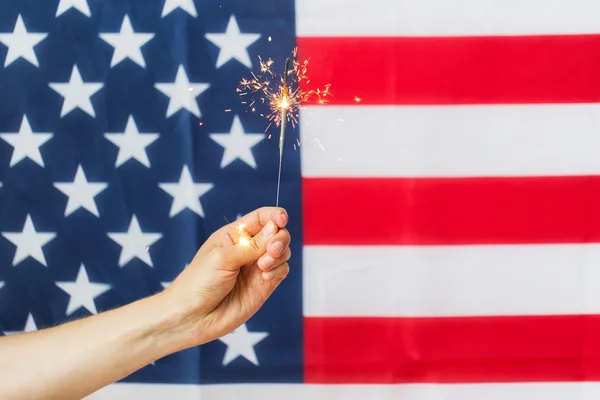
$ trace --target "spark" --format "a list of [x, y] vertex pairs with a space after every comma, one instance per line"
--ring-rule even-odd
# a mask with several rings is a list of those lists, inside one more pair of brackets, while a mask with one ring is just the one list
[[356, 103], [360, 103], [362, 100], [360, 97], [356, 96], [355, 95], [354, 100]]
[[[270, 112], [266, 118], [278, 127], [282, 125], [282, 116], [284, 113], [286, 121], [294, 127], [298, 124], [299, 116], [299, 111], [303, 108], [303, 104], [312, 100], [321, 105], [328, 104], [328, 98], [332, 96], [330, 90], [331, 84], [327, 84], [322, 88], [304, 90], [299, 86], [311, 82], [308, 74], [309, 60], [299, 61], [297, 57], [297, 48], [293, 49], [289, 64], [289, 71], [281, 76], [277, 76], [273, 69], [274, 62], [271, 58], [264, 60], [259, 55], [259, 73], [251, 72], [251, 78], [241, 78], [239, 86], [236, 90], [241, 97], [250, 94], [257, 95], [262, 103], [268, 105]], [[282, 114], [282, 110], [287, 111]]]
[[250, 246], [251, 244], [251, 239], [248, 233], [246, 232], [244, 224], [240, 223], [239, 225], [238, 223], [238, 242], [242, 247], [246, 248]]
[[231, 112], [233, 110], [230, 109], [226, 109], [223, 111], [227, 112]]
[[319, 139], [315, 137], [314, 139], [313, 137], [313, 140], [316, 144], [317, 145], [324, 151], [325, 151], [325, 148], [324, 147], [319, 140]]

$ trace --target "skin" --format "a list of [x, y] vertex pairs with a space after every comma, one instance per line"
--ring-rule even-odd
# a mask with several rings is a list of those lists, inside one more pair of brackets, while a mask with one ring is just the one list
[[[282, 208], [261, 208], [218, 230], [204, 243], [188, 266], [164, 291], [119, 308], [43, 330], [0, 338], [0, 398], [7, 400], [29, 400], [46, 399], [77, 400], [127, 376], [152, 362], [170, 354], [214, 340], [229, 333], [244, 323], [257, 312], [289, 272], [290, 234], [285, 228], [288, 221], [287, 213]], [[239, 224], [243, 224], [248, 241], [240, 237]]]

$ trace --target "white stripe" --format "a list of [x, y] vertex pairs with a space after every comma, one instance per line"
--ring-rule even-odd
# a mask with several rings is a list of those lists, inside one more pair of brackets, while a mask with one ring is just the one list
[[303, 312], [305, 316], [414, 317], [449, 316], [600, 314], [600, 245], [555, 245], [495, 246], [443, 246], [439, 247], [419, 246], [383, 246], [365, 247], [308, 246], [303, 249]]
[[600, 174], [600, 104], [561, 104], [557, 105], [451, 106], [311, 106], [300, 111], [302, 171], [303, 177], [402, 177], [512, 176]]
[[316, 36], [420, 36], [453, 35], [457, 36], [482, 35], [515, 35], [600, 33], [600, 3], [596, 0], [401, 0], [370, 0], [366, 1], [352, 0], [302, 0], [296, 2], [297, 35], [301, 37]]
[[189, 400], [229, 400], [233, 399], [248, 400], [282, 399], [289, 400], [363, 400], [367, 399], [388, 400], [396, 399], [411, 400], [528, 400], [536, 399], [553, 400], [597, 400], [600, 395], [600, 383], [535, 383], [513, 384], [465, 384], [444, 385], [440, 384], [414, 385], [364, 385], [360, 384], [344, 385], [256, 384], [198, 386], [194, 385], [134, 384], [126, 384], [118, 383], [110, 386], [85, 399], [92, 400], [162, 400], [166, 399]]

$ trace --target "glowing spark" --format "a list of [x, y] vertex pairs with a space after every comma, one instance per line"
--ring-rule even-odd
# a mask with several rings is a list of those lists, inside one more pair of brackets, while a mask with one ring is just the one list
[[251, 240], [249, 235], [245, 230], [245, 225], [243, 224], [239, 224], [238, 227], [238, 242], [241, 246], [245, 248], [250, 246], [251, 244]]
[[313, 140], [316, 144], [317, 145], [324, 151], [325, 151], [325, 149], [319, 140], [320, 139], [314, 138], [313, 139]]
[[358, 103], [362, 101], [362, 99], [356, 96], [354, 98], [355, 102], [356, 102]]
[[233, 110], [229, 109], [225, 109], [225, 112], [230, 112]]
[[269, 43], [270, 42], [271, 42], [272, 39], [270, 35], [268, 38]]
[[[274, 63], [273, 59], [263, 60], [259, 55], [259, 74], [251, 73], [251, 78], [242, 78], [236, 91], [242, 96], [250, 94], [256, 94], [263, 104], [267, 104], [270, 110], [267, 119], [279, 127], [282, 123], [282, 116], [295, 127], [298, 122], [299, 110], [303, 108], [303, 104], [312, 100], [321, 105], [326, 104], [331, 95], [330, 88], [331, 84], [327, 84], [322, 88], [304, 90], [299, 86], [310, 82], [308, 75], [309, 60], [305, 60], [301, 62], [297, 60], [297, 48], [293, 49], [292, 56], [285, 62], [290, 65], [284, 74], [278, 78], [272, 69]], [[251, 108], [254, 102], [250, 104]], [[286, 112], [282, 113], [285, 108]]]

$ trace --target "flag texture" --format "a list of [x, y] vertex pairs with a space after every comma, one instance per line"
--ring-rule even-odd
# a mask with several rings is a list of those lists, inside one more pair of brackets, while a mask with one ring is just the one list
[[223, 1], [191, 0], [3, 0], [0, 4], [0, 334], [7, 335], [44, 328], [118, 307], [162, 290], [180, 273], [212, 231], [257, 208], [275, 205], [278, 165], [278, 130], [264, 117], [270, 111], [261, 101], [251, 104], [236, 91], [241, 79], [259, 71], [259, 58], [274, 60], [273, 71], [281, 73], [286, 58], [297, 47], [299, 61], [309, 60], [305, 90], [331, 84], [327, 104], [307, 103], [286, 136], [280, 204], [289, 211], [292, 246], [291, 273], [263, 308], [239, 329], [211, 343], [170, 355], [91, 395], [89, 399], [242, 399], [563, 400], [596, 400], [600, 395], [600, 243], [600, 4], [595, 0], [371, 0]]

